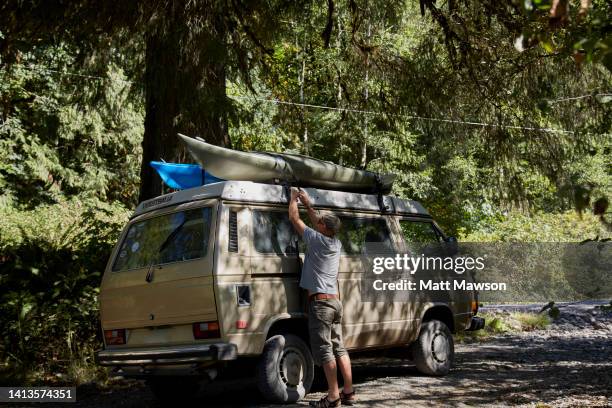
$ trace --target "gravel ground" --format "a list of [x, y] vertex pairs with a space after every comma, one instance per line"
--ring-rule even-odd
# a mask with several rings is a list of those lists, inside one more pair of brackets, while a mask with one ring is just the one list
[[[603, 311], [597, 307], [601, 302], [584, 302], [576, 304], [560, 304], [561, 317], [547, 329], [493, 337], [481, 342], [457, 344], [456, 349], [456, 364], [451, 373], [443, 377], [429, 377], [419, 374], [407, 358], [405, 350], [393, 350], [353, 356], [354, 380], [361, 407], [457, 407], [480, 406], [563, 407], [612, 407], [612, 313]], [[92, 385], [81, 386], [77, 392], [78, 402], [71, 407], [161, 407], [143, 383], [122, 381], [103, 391]], [[210, 384], [199, 395], [193, 406], [268, 407], [257, 393], [253, 379], [236, 379]], [[503, 313], [514, 310], [539, 310], [542, 305], [517, 305], [513, 306], [492, 306], [485, 308], [490, 312]], [[324, 384], [316, 384], [312, 393], [303, 401], [293, 406], [308, 406], [307, 401], [323, 397]]]

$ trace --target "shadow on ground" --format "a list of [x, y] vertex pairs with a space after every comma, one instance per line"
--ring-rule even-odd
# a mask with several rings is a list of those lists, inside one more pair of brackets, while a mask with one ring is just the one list
[[[481, 344], [463, 344], [456, 347], [456, 367], [445, 377], [429, 377], [419, 374], [408, 359], [405, 350], [392, 350], [353, 355], [355, 385], [360, 398], [360, 406], [381, 407], [385, 406], [406, 407], [439, 405], [448, 406], [476, 405], [487, 406], [503, 404], [510, 405], [549, 401], [568, 396], [597, 397], [606, 399], [612, 397], [612, 360], [609, 355], [612, 348], [612, 336], [584, 339], [577, 332], [575, 336], [560, 338], [551, 337], [547, 338], [517, 336], [497, 338]], [[251, 371], [245, 373], [247, 377], [226, 379], [207, 385], [188, 406], [215, 407], [264, 407], [268, 405], [257, 391]], [[78, 402], [72, 407], [162, 407], [142, 382], [121, 382], [111, 389], [105, 390], [85, 386], [78, 389], [77, 394]], [[318, 379], [308, 400], [320, 398], [323, 394], [324, 384]], [[297, 405], [307, 405], [306, 400]]]

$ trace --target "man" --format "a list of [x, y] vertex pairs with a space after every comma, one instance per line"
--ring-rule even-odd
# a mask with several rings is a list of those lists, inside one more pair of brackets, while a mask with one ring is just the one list
[[[343, 345], [341, 328], [342, 306], [338, 296], [337, 284], [341, 245], [336, 236], [341, 226], [340, 220], [334, 214], [317, 215], [307, 194], [292, 188], [289, 209], [289, 218], [297, 232], [303, 239], [307, 247], [300, 286], [308, 291], [308, 307], [310, 344], [316, 364], [322, 366], [328, 385], [328, 394], [318, 402], [311, 402], [311, 406], [321, 408], [338, 407], [342, 404], [351, 405], [356, 401], [352, 383], [352, 376], [350, 359]], [[305, 206], [314, 229], [307, 227], [300, 217], [298, 207], [298, 200]], [[338, 366], [344, 380], [343, 391], [339, 393], [337, 375]]]

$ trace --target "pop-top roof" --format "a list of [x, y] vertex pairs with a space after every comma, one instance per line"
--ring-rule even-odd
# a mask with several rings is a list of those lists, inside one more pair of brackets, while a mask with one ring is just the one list
[[[288, 198], [283, 186], [271, 184], [263, 184], [245, 181], [224, 181], [179, 191], [141, 202], [135, 210], [134, 217], [153, 210], [188, 202], [213, 198], [219, 198], [229, 201], [274, 204], [287, 204]], [[309, 188], [302, 188], [308, 193], [314, 206], [328, 208], [351, 209], [369, 211], [380, 211], [379, 198], [374, 194], [364, 194]], [[388, 213], [421, 215], [428, 216], [427, 210], [417, 201], [405, 200], [389, 196], [382, 196], [382, 203], [386, 208]]]

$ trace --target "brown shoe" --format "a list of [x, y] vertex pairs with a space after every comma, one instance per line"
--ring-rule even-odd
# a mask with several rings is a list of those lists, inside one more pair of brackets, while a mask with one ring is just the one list
[[341, 398], [339, 398], [333, 401], [330, 401], [326, 395], [325, 397], [318, 401], [311, 401], [310, 404], [311, 407], [320, 408], [333, 408], [340, 407], [341, 405]]
[[355, 396], [355, 392], [354, 390], [350, 393], [344, 393], [344, 391], [340, 391], [340, 398], [343, 405], [351, 406], [355, 404], [357, 400]]

